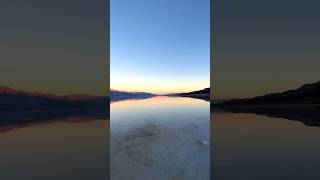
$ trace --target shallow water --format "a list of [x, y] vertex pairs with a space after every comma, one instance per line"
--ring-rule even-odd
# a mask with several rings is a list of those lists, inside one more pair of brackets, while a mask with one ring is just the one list
[[[294, 111], [289, 117], [293, 117], [293, 120], [268, 116], [245, 113], [214, 112], [211, 115], [212, 136], [211, 138], [213, 145], [212, 152], [211, 150], [213, 165], [213, 175], [215, 180], [308, 180], [320, 180], [320, 173], [319, 169], [320, 165], [320, 128], [316, 126], [309, 126], [305, 123], [299, 122], [305, 120], [310, 121], [310, 117], [299, 117], [297, 122], [296, 114], [302, 114]], [[311, 119], [315, 121], [316, 116]]]
[[110, 109], [110, 134], [110, 152], [111, 180], [124, 180], [128, 179], [133, 180], [149, 179], [156, 180], [175, 180], [179, 179], [188, 180], [206, 180], [210, 179], [210, 109], [209, 102], [196, 99], [180, 97], [156, 97], [152, 98], [139, 100], [127, 100], [112, 103]]
[[[19, 122], [18, 124], [8, 124], [0, 126], [1, 131], [0, 136], [0, 179], [7, 180], [58, 180], [68, 180], [72, 179], [83, 180], [105, 180], [107, 177], [107, 171], [108, 167], [107, 160], [108, 156], [107, 149], [109, 121], [105, 119], [92, 119], [77, 117], [72, 118], [60, 119], [55, 119], [40, 121], [32, 122], [28, 119], [28, 123]], [[5, 119], [6, 122], [10, 122], [10, 119]]]

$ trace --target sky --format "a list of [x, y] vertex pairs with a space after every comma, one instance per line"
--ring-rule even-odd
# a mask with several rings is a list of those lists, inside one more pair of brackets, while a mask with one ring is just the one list
[[49, 93], [53, 93], [61, 95], [70, 94], [82, 94], [105, 95], [108, 90], [109, 78], [108, 74], [107, 35], [108, 28], [107, 7], [107, 0], [4, 0], [0, 2], [0, 47], [1, 51], [0, 56], [0, 85], [24, 90]]
[[111, 0], [110, 9], [110, 69], [111, 87], [112, 89], [128, 91], [140, 91], [161, 94], [193, 91], [209, 87], [210, 83], [210, 0], [151, 0]]
[[251, 97], [264, 94], [283, 91], [297, 88], [303, 84], [316, 82], [320, 80], [320, 53], [319, 49], [320, 45], [320, 25], [319, 21], [320, 17], [320, 1], [316, 0], [300, 1], [302, 0], [270, 0], [266, 1], [248, 0], [215, 0], [212, 4], [212, 25], [213, 29], [211, 37], [212, 39], [211, 87], [213, 86], [212, 98], [223, 99]]

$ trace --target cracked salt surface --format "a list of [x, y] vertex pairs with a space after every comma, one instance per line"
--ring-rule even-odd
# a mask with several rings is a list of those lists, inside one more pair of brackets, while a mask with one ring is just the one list
[[111, 177], [112, 180], [150, 180], [205, 180], [210, 179], [210, 146], [208, 142], [210, 137], [210, 111], [209, 103], [202, 100], [180, 97], [155, 97], [150, 99], [120, 101], [111, 104], [111, 122], [110, 153]]

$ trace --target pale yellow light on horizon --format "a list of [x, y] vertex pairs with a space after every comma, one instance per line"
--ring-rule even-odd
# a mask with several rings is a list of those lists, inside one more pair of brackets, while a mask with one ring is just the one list
[[114, 82], [116, 81], [111, 81], [111, 89], [123, 91], [130, 91], [145, 92], [157, 94], [158, 94], [179, 93], [200, 90], [209, 87], [210, 82], [204, 82], [206, 81], [200, 82], [191, 82], [193, 81], [187, 82], [176, 82], [172, 81], [164, 82], [145, 82], [125, 81], [120, 81]]

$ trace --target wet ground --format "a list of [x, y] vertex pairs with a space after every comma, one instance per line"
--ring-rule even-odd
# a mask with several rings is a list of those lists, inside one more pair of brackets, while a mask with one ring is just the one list
[[111, 104], [111, 136], [110, 140], [111, 160], [111, 180], [133, 180], [137, 179], [168, 180], [175, 180], [179, 179], [188, 180], [203, 180], [210, 179], [210, 122], [209, 103], [205, 101], [196, 99], [176, 97], [155, 97], [151, 99], [122, 101]]

